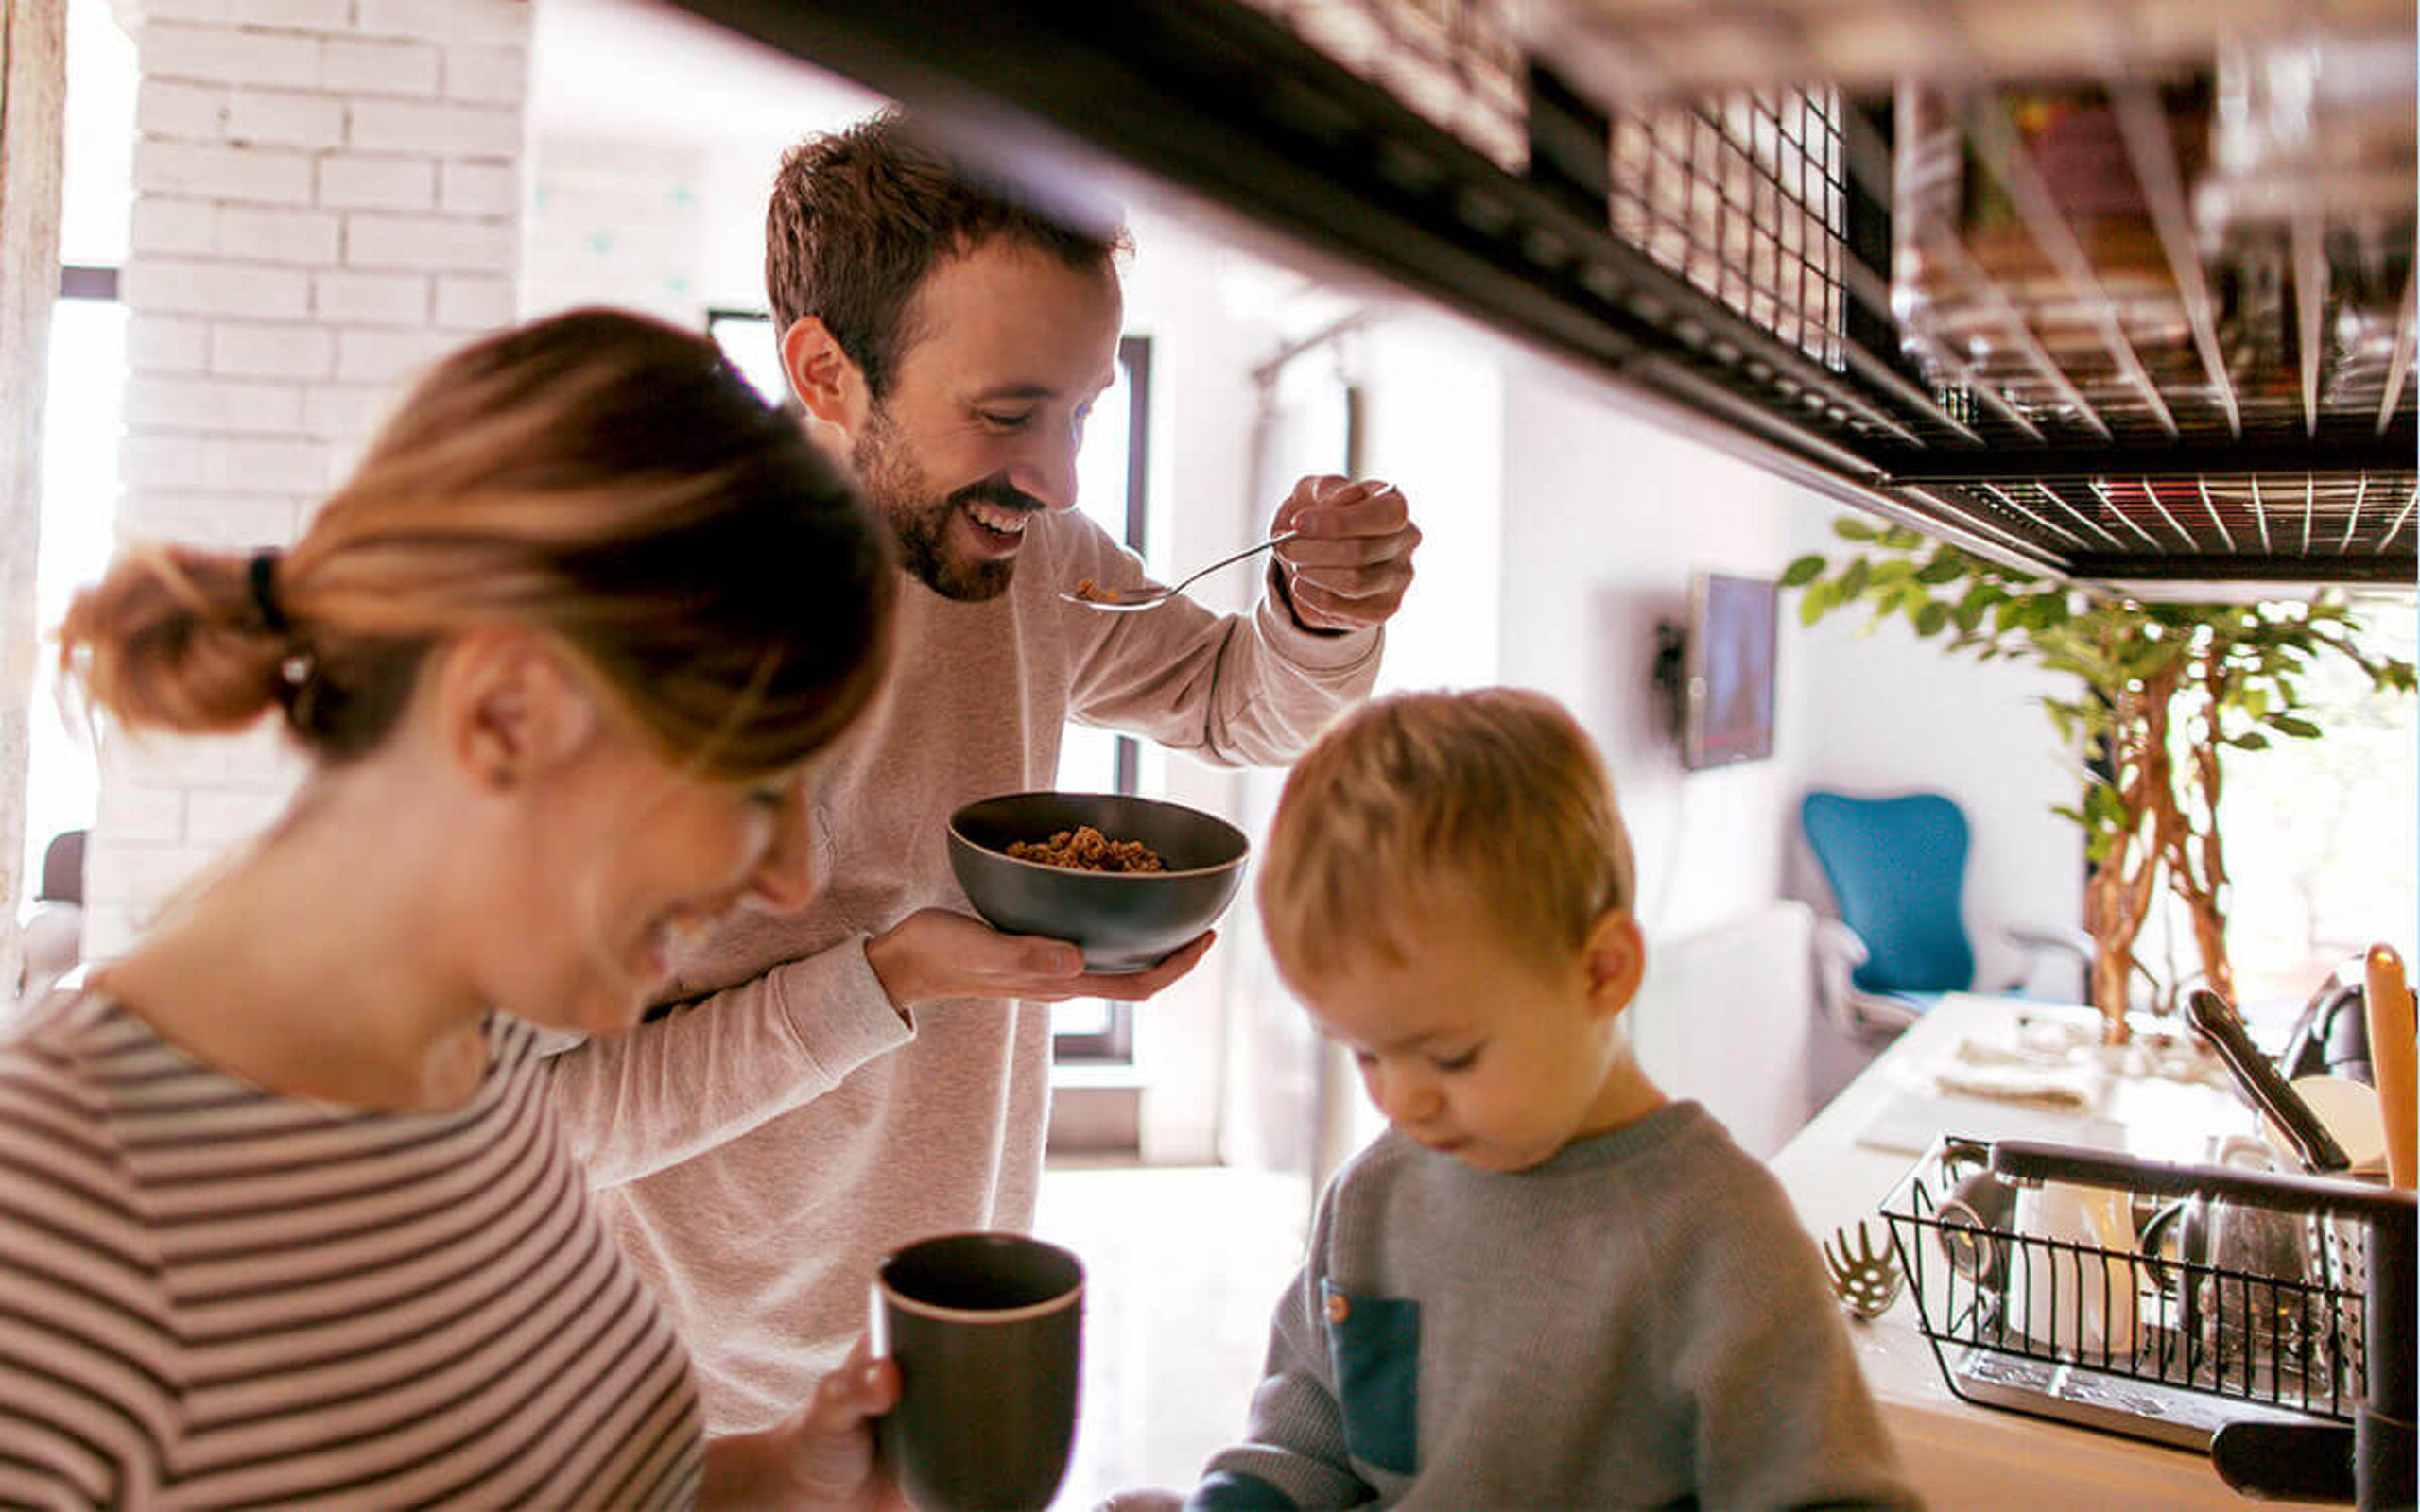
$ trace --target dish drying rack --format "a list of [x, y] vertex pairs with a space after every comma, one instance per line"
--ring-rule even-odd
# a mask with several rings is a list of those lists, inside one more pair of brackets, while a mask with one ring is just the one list
[[[2032, 1272], [2004, 1271], [1998, 1310], [1971, 1292], [1962, 1310], [1941, 1250], [1942, 1228], [1927, 1180], [1939, 1182], [1948, 1141], [1935, 1146], [1884, 1203], [1895, 1251], [1915, 1280], [1919, 1320], [1953, 1392], [1965, 1399], [2186, 1446], [2203, 1442], [2221, 1479], [2248, 1496], [2351, 1502], [2363, 1508], [2413, 1505], [2415, 1494], [2415, 1276], [2420, 1266], [2420, 1197], [2350, 1179], [2157, 1162], [2089, 1148], [2006, 1140], [1988, 1145], [1987, 1169], [1999, 1182], [2021, 1189], [2053, 1182], [2126, 1196], [2122, 1207], [2196, 1201], [2310, 1221], [2310, 1250], [2281, 1264], [2309, 1271], [2310, 1280], [2152, 1260], [2123, 1250], [1988, 1228], [2012, 1264], [2044, 1265], [2053, 1285], [2066, 1273], [2087, 1303], [2097, 1280], [2105, 1326], [2113, 1297], [2135, 1299], [2125, 1345], [2087, 1339], [2083, 1328], [2007, 1315], [2006, 1277]], [[2285, 1301], [2302, 1322], [2290, 1333], [2239, 1312], [2238, 1354], [2258, 1363], [2230, 1373], [2221, 1342], [2205, 1377], [2165, 1298], [2187, 1279], [2216, 1282], [2191, 1334], [2223, 1324], [2230, 1280], [2241, 1309]]]
[[[2350, 1424], [2365, 1391], [2366, 1235], [2359, 1225], [2338, 1219], [2306, 1218], [2308, 1268], [2299, 1276], [2134, 1252], [1993, 1227], [1945, 1223], [1941, 1209], [1954, 1161], [1986, 1161], [1990, 1145], [1952, 1137], [1937, 1141], [1883, 1202], [1882, 1210], [1914, 1300], [1920, 1328], [1951, 1391], [1963, 1399], [2201, 1452], [2222, 1425], [2236, 1421]], [[2157, 1211], [2131, 1193], [2128, 1205], [2138, 1226]], [[1949, 1262], [1953, 1245], [1986, 1262], [1964, 1269]]]

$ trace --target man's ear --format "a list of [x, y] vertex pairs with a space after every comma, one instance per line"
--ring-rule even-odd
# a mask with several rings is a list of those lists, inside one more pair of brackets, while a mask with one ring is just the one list
[[500, 796], [543, 780], [587, 747], [600, 730], [603, 715], [559, 647], [531, 631], [508, 627], [472, 629], [449, 644], [434, 691], [445, 750], [474, 788]]
[[[858, 432], [871, 406], [871, 395], [861, 371], [818, 317], [805, 316], [791, 324], [780, 336], [779, 350], [786, 379], [810, 418], [811, 426], [835, 428], [843, 443]], [[816, 438], [828, 444], [830, 438], [818, 427]]]
[[1613, 908], [1600, 915], [1589, 932], [1583, 951], [1591, 1012], [1610, 1020], [1627, 1008], [1642, 985], [1645, 967], [1644, 937], [1634, 916], [1626, 909]]

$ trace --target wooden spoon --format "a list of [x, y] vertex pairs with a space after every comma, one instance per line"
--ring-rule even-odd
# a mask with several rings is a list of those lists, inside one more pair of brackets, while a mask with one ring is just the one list
[[2413, 994], [2398, 954], [2392, 947], [2379, 943], [2367, 952], [2365, 1000], [2373, 1070], [2385, 1130], [2389, 1176], [2393, 1186], [2410, 1189], [2420, 1179], [2420, 1148], [2415, 1148], [2415, 1036]]

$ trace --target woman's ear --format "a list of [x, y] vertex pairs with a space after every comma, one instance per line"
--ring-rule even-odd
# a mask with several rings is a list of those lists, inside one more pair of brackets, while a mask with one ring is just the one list
[[1590, 929], [1584, 948], [1590, 1011], [1609, 1020], [1625, 1010], [1642, 985], [1645, 966], [1644, 937], [1634, 916], [1626, 909], [1614, 908], [1606, 910]]
[[601, 729], [602, 717], [596, 704], [558, 646], [529, 631], [504, 627], [470, 630], [448, 645], [435, 691], [444, 749], [475, 790], [499, 795], [516, 791], [549, 776], [586, 747]]
[[858, 368], [818, 317], [806, 316], [792, 323], [780, 336], [779, 349], [784, 372], [790, 388], [806, 410], [809, 435], [845, 464], [849, 458], [851, 438], [857, 433], [871, 406], [871, 395]]

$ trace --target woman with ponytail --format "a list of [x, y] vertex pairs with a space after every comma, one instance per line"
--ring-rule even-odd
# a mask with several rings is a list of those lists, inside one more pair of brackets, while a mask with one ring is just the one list
[[103, 718], [128, 733], [212, 734], [278, 718], [308, 759], [307, 776], [283, 816], [180, 899], [132, 948], [32, 1008], [0, 1038], [0, 1505], [180, 1507], [270, 1503], [591, 1506], [738, 1502], [846, 1505], [880, 1495], [864, 1424], [896, 1391], [890, 1367], [856, 1357], [775, 1428], [706, 1443], [686, 1357], [636, 1274], [609, 1242], [554, 1124], [532, 1040], [539, 1027], [604, 1034], [633, 1023], [682, 942], [734, 907], [796, 908], [817, 882], [802, 773], [873, 698], [883, 677], [895, 577], [883, 531], [795, 425], [763, 404], [701, 337], [634, 317], [583, 310], [494, 335], [442, 362], [408, 397], [298, 541], [284, 551], [131, 550], [74, 603], [60, 633], [63, 665]]

